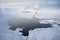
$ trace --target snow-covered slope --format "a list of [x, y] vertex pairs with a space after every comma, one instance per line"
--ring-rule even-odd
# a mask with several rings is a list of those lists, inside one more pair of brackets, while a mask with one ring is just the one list
[[[22, 34], [17, 31], [20, 29], [18, 29], [15, 31], [9, 30], [8, 27], [9, 29], [8, 20], [9, 20], [13, 18], [23, 17], [24, 15], [25, 14], [21, 14], [19, 15], [16, 11], [9, 9], [0, 9], [0, 40], [60, 40], [60, 25], [57, 24], [60, 24], [59, 21], [56, 21], [52, 19], [50, 20], [42, 20], [41, 23], [51, 23], [53, 27], [51, 28], [40, 28], [32, 30], [29, 31], [29, 35], [28, 38], [20, 35]], [[31, 14], [29, 17], [32, 16]], [[27, 17], [26, 14], [25, 17]], [[27, 15], [29, 15], [28, 13]], [[8, 10], [8, 11], [7, 12], [7, 10]], [[22, 15], [23, 15], [23, 16], [22, 17]], [[45, 16], [45, 18], [46, 18], [46, 17]]]

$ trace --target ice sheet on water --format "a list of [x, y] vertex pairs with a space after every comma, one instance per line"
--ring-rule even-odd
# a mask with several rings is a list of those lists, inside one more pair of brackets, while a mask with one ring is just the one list
[[16, 16], [12, 14], [12, 16], [10, 13], [8, 14], [7, 15], [6, 10], [4, 13], [0, 13], [1, 17], [0, 15], [0, 40], [25, 40], [26, 38], [27, 37], [23, 37], [22, 38], [21, 33], [18, 32], [18, 30], [14, 31], [7, 29], [9, 28], [8, 21], [9, 20], [16, 17]]
[[59, 30], [60, 32], [60, 27], [57, 23], [56, 21], [50, 20], [44, 20], [40, 22], [46, 24], [47, 23], [51, 23], [53, 27], [51, 28], [41, 28], [30, 31], [29, 37], [28, 40], [33, 40], [31, 39], [36, 40], [60, 40], [60, 34]]
[[[28, 38], [20, 35], [22, 34], [17, 31], [19, 30], [13, 31], [12, 31], [8, 29], [9, 27], [8, 23], [7, 25], [8, 20], [12, 18], [12, 17], [15, 18], [15, 15], [13, 15], [2, 13], [0, 16], [0, 40], [27, 40], [25, 39], [32, 40], [60, 40], [60, 31], [59, 33], [60, 29], [60, 26], [56, 24], [53, 23], [57, 21], [52, 20], [44, 20], [40, 22], [43, 23], [51, 23], [53, 27], [54, 28], [40, 28], [33, 30], [29, 31], [29, 35]], [[9, 13], [9, 12], [8, 11], [8, 13]], [[1, 15], [2, 15], [2, 16], [1, 17]], [[59, 22], [57, 22], [57, 23], [58, 23]]]

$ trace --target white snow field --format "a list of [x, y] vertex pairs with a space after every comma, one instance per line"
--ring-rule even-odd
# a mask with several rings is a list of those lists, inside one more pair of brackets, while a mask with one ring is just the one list
[[[8, 21], [14, 18], [21, 18], [21, 17], [31, 18], [33, 16], [33, 14], [23, 14], [23, 13], [19, 13], [15, 11], [13, 9], [11, 10], [11, 9], [7, 9], [7, 8], [4, 9], [4, 8], [3, 9], [0, 9], [0, 40], [60, 40], [60, 25], [57, 24], [60, 24], [60, 21], [57, 20], [57, 18], [59, 18], [60, 16], [58, 16], [59, 14], [56, 15], [56, 14], [47, 14], [47, 15], [50, 15], [49, 17], [48, 16], [43, 16], [43, 14], [40, 14], [41, 15], [41, 18], [45, 18], [46, 19], [46, 17], [47, 17], [47, 19], [50, 17], [50, 18], [56, 18], [56, 20], [55, 19], [49, 19], [49, 20], [41, 20], [40, 23], [45, 23], [46, 24], [46, 23], [51, 23], [53, 27], [52, 28], [39, 28], [32, 30], [29, 31], [29, 36], [27, 37], [27, 36], [23, 36], [21, 35], [22, 33], [19, 33], [19, 29], [16, 30], [16, 31], [13, 31], [8, 29], [9, 28]], [[40, 18], [40, 16], [39, 15], [37, 15], [38, 18]], [[26, 15], [24, 16], [24, 15]], [[28, 16], [30, 16], [28, 17]], [[55, 16], [57, 16], [55, 17]], [[58, 17], [56, 18], [56, 17]], [[46, 14], [45, 14], [46, 15]]]

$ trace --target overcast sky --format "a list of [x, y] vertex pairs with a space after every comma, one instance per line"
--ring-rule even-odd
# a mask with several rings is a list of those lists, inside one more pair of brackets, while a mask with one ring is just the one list
[[57, 1], [55, 2], [59, 1], [60, 1], [60, 0], [0, 0], [0, 2], [6, 3], [13, 2], [30, 2], [34, 1], [36, 2], [45, 1], [49, 1], [47, 2], [51, 1], [55, 1], [53, 2]]
[[[21, 5], [26, 6], [28, 5], [30, 7], [31, 6], [32, 7], [34, 5], [39, 5], [39, 8], [43, 8], [41, 7], [45, 8], [44, 7], [48, 8], [46, 7], [51, 8], [55, 8], [60, 9], [60, 0], [0, 0], [0, 8], [3, 7], [14, 7], [12, 8], [18, 7], [16, 8], [21, 7], [23, 6]], [[27, 8], [28, 8], [28, 7], [27, 6]]]

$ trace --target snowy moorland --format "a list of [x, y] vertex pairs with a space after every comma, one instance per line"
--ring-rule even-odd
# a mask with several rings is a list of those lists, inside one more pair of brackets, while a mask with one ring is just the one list
[[[37, 29], [31, 30], [29, 31], [29, 36], [27, 37], [27, 36], [23, 36], [21, 35], [22, 33], [19, 33], [19, 31], [20, 29], [18, 29], [14, 31], [8, 29], [10, 26], [8, 25], [8, 21], [14, 18], [21, 18], [22, 16], [23, 18], [25, 17], [25, 18], [31, 18], [34, 14], [24, 14], [24, 13], [19, 13], [19, 12], [17, 12], [16, 10], [13, 9], [4, 8], [2, 9], [2, 8], [0, 8], [0, 40], [60, 40], [60, 21], [59, 21], [60, 19], [59, 18], [60, 16], [59, 16], [59, 13], [57, 13], [56, 11], [54, 13], [53, 12], [48, 14], [42, 13], [41, 14], [37, 14], [36, 17], [41, 18], [41, 19], [44, 18], [49, 20], [41, 20], [40, 23], [47, 24], [48, 23], [52, 24], [52, 28], [37, 28]], [[47, 15], [49, 15], [47, 16]], [[42, 11], [42, 10], [41, 11]], [[48, 13], [48, 12], [47, 12]], [[53, 13], [53, 14], [52, 13]], [[55, 14], [54, 13], [55, 13]], [[57, 13], [57, 14], [56, 14]], [[43, 15], [44, 14], [44, 15]], [[28, 17], [29, 16], [29, 17]], [[50, 18], [50, 19], [49, 19]]]

